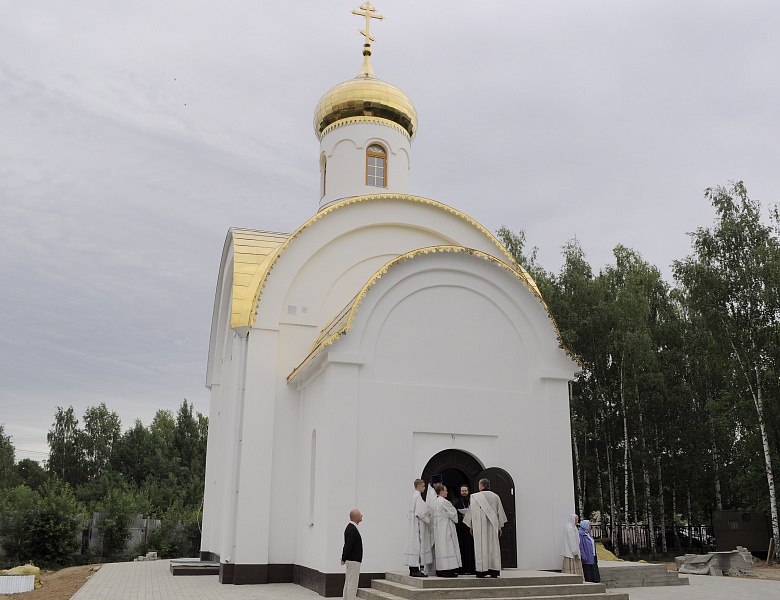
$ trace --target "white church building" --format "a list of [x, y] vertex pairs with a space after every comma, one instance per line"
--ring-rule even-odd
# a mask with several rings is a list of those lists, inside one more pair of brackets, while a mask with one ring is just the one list
[[414, 106], [404, 92], [372, 74], [368, 29], [360, 75], [329, 90], [315, 107], [314, 128], [320, 144], [321, 196], [317, 212], [291, 234], [233, 227], [227, 232], [216, 289], [206, 381], [211, 394], [201, 558], [220, 562], [220, 582], [233, 584], [295, 582], [326, 596], [340, 596], [345, 574], [340, 559], [349, 510], [358, 507], [365, 517], [360, 527], [365, 548], [360, 585], [388, 571], [402, 571], [407, 504], [415, 478], [441, 473], [452, 495], [463, 482], [473, 487], [485, 475], [502, 498], [509, 519], [502, 540], [502, 566], [545, 570], [560, 569], [563, 526], [574, 507], [568, 387], [580, 365], [563, 347], [556, 325], [533, 280], [490, 232], [473, 219], [443, 202], [409, 195], [411, 148], [419, 124]]

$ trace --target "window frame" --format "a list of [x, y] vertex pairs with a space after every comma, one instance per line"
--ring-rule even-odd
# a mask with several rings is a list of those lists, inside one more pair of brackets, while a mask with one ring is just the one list
[[[365, 184], [375, 187], [387, 188], [388, 180], [388, 154], [384, 145], [377, 142], [372, 142], [368, 144], [366, 152]], [[369, 165], [369, 159], [370, 157], [383, 159], [383, 170], [382, 185], [378, 185], [374, 183], [369, 183], [369, 167], [372, 166], [375, 170], [377, 165]], [[374, 147], [378, 147], [382, 149], [382, 152], [377, 152], [370, 149]], [[373, 175], [374, 179], [378, 179], [377, 175]]]
[[321, 199], [326, 195], [327, 187], [327, 157], [323, 154], [321, 161]]

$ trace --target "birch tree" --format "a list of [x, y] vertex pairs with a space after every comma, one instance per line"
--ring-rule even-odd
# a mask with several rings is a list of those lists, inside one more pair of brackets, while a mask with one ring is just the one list
[[[775, 383], [770, 380], [772, 351], [767, 350], [777, 343], [777, 332], [780, 321], [780, 303], [778, 297], [780, 278], [780, 246], [775, 228], [761, 223], [761, 204], [750, 199], [742, 181], [723, 187], [708, 188], [704, 194], [716, 210], [717, 218], [712, 228], [699, 228], [692, 236], [694, 254], [674, 264], [674, 275], [687, 291], [693, 308], [705, 318], [708, 326], [727, 352], [740, 378], [742, 395], [753, 403], [757, 419], [756, 426], [761, 438], [774, 540], [780, 540], [780, 528], [767, 419], [767, 402], [777, 401], [766, 396], [767, 389]], [[780, 549], [776, 543], [775, 556], [780, 560]]]

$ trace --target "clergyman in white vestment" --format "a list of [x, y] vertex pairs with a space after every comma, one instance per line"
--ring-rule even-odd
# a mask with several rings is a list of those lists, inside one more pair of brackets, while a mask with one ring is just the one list
[[434, 503], [434, 537], [435, 559], [435, 569], [437, 577], [457, 577], [457, 571], [462, 565], [460, 550], [456, 527], [458, 520], [458, 514], [456, 509], [447, 499], [447, 488], [442, 484], [435, 484], [434, 489], [437, 493]]
[[474, 538], [476, 577], [483, 578], [488, 576], [499, 577], [501, 564], [501, 554], [499, 542], [499, 537], [503, 526], [507, 520], [501, 501], [498, 495], [490, 491], [490, 483], [488, 479], [480, 479], [479, 484], [479, 492], [472, 494], [470, 506], [464, 518], [464, 523], [470, 527]]
[[429, 527], [432, 515], [421, 494], [425, 487], [424, 480], [418, 479], [414, 481], [415, 490], [410, 499], [407, 517], [408, 525], [404, 564], [409, 567], [410, 575], [414, 577], [428, 577], [420, 569], [433, 561], [431, 548], [433, 543]]

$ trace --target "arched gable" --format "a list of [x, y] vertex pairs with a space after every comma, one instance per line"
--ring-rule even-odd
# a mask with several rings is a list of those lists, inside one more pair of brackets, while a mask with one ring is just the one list
[[[238, 325], [278, 326], [286, 307], [302, 305], [309, 301], [289, 297], [297, 276], [308, 266], [314, 273], [323, 268], [333, 271], [319, 285], [329, 285], [355, 264], [368, 258], [375, 259], [371, 264], [367, 263], [363, 272], [346, 282], [337, 306], [342, 306], [378, 268], [387, 262], [388, 256], [399, 256], [413, 249], [431, 245], [460, 245], [470, 247], [495, 257], [525, 275], [527, 283], [538, 292], [534, 282], [490, 232], [465, 214], [435, 200], [407, 195], [380, 194], [348, 198], [327, 207], [308, 220], [280, 246], [252, 294], [253, 306], [249, 317]], [[383, 227], [393, 230], [391, 235], [373, 236], [371, 244], [357, 243], [350, 246], [348, 254], [341, 250], [324, 259], [326, 250], [335, 248], [335, 244], [363, 234], [370, 229], [377, 231]], [[315, 278], [307, 277], [306, 282], [308, 297], [319, 303], [330, 291], [324, 288], [314, 291]], [[321, 327], [333, 314], [312, 316], [308, 311], [309, 320], [306, 324]], [[411, 236], [409, 242], [404, 242], [404, 232], [425, 232], [426, 238]]]
[[[387, 292], [403, 278], [409, 289], [393, 300], [393, 309], [411, 294], [419, 294], [421, 290], [437, 287], [438, 298], [429, 292], [430, 318], [417, 314], [401, 315], [399, 323], [410, 322], [417, 316], [418, 325], [409, 329], [408, 335], [435, 338], [447, 335], [450, 339], [440, 340], [439, 352], [455, 352], [447, 363], [453, 366], [451, 373], [457, 373], [457, 353], [461, 351], [457, 338], [462, 331], [471, 342], [466, 354], [477, 355], [481, 354], [474, 341], [514, 349], [507, 358], [520, 368], [519, 356], [543, 358], [549, 364], [558, 364], [561, 369], [574, 373], [579, 369], [577, 359], [563, 345], [555, 322], [535, 285], [530, 285], [527, 274], [483, 252], [459, 246], [438, 246], [414, 250], [392, 260], [374, 274], [350, 302], [322, 329], [307, 357], [288, 375], [288, 381], [295, 379], [313, 363], [321, 352], [338, 341], [359, 323], [359, 331], [350, 333], [349, 352], [374, 352], [364, 346], [363, 338], [368, 317], [360, 312], [372, 312]], [[464, 294], [473, 296], [462, 320], [457, 317], [460, 307], [453, 307], [446, 288], [461, 289], [461, 302]], [[403, 368], [403, 362], [413, 365], [416, 361], [414, 354], [422, 347], [410, 342], [403, 354], [398, 354], [391, 362]], [[493, 322], [494, 328], [483, 336], [475, 335], [476, 329], [489, 327], [480, 317], [486, 313], [479, 308], [495, 305], [493, 312], [500, 315]], [[435, 321], [448, 320], [452, 323], [452, 328], [433, 325], [429, 333], [423, 328]], [[437, 256], [416, 268], [408, 265], [422, 262], [421, 257]], [[473, 258], [467, 265], [457, 258], [465, 255]], [[437, 270], [447, 274], [435, 280], [431, 274]], [[364, 304], [371, 293], [375, 295], [365, 310]], [[389, 319], [390, 307], [384, 307], [388, 314], [381, 319], [383, 323]], [[519, 347], [515, 338], [526, 340]], [[390, 325], [387, 330], [397, 331], [397, 327]], [[379, 292], [371, 292], [377, 285], [381, 288]], [[382, 335], [376, 330], [373, 339]], [[506, 367], [492, 364], [498, 370]], [[415, 276], [419, 281], [409, 283]], [[479, 285], [478, 280], [484, 281], [486, 285]], [[503, 344], [498, 338], [506, 338]]]

